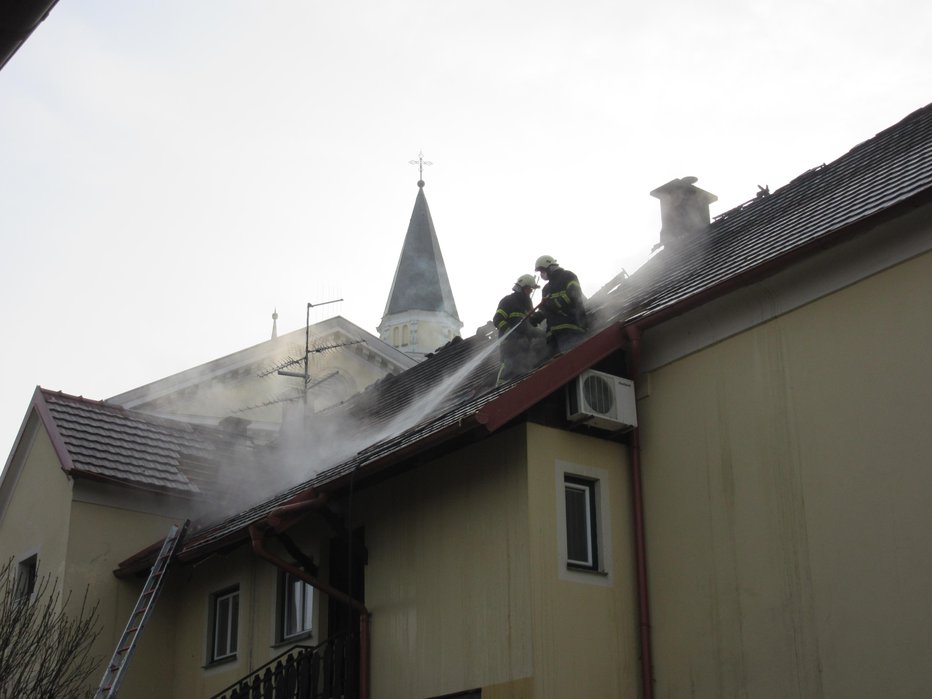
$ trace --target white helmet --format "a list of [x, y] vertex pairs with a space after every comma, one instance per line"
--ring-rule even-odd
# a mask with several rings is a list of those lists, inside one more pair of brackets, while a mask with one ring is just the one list
[[528, 274], [524, 274], [519, 277], [515, 285], [516, 290], [529, 287], [535, 289], [540, 288], [534, 275]]
[[535, 270], [548, 269], [552, 266], [559, 265], [556, 259], [549, 255], [544, 255], [537, 258], [535, 265]]

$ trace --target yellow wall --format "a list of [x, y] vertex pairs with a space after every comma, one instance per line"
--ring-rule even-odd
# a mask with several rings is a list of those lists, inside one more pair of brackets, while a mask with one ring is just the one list
[[68, 523], [71, 510], [71, 482], [64, 474], [47, 432], [34, 413], [30, 418], [9, 472], [5, 474], [4, 491], [11, 487], [11, 496], [0, 523], [0, 558], [4, 563], [13, 556], [14, 562], [34, 554], [38, 555], [40, 577], [49, 574], [65, 584], [66, 570], [65, 565], [68, 542]]
[[[278, 571], [273, 565], [255, 556], [246, 542], [230, 553], [214, 555], [195, 566], [177, 566], [160, 605], [167, 624], [161, 635], [147, 632], [138, 653], [154, 670], [144, 678], [135, 677], [139, 693], [130, 694], [135, 698], [164, 697], [168, 682], [159, 683], [158, 664], [169, 664], [175, 669], [171, 681], [174, 696], [180, 699], [211, 696], [265, 664], [295, 644], [277, 644], [276, 608]], [[208, 665], [209, 626], [209, 611], [212, 594], [235, 585], [240, 586], [238, 651], [235, 660]], [[324, 524], [312, 518], [311, 522], [289, 533], [301, 549], [321, 564], [327, 561], [320, 545], [314, 542], [326, 537]], [[296, 642], [305, 645], [316, 645], [325, 639], [322, 609], [326, 609], [326, 598], [315, 591], [313, 630], [311, 636]], [[269, 542], [266, 548], [290, 562], [291, 557], [274, 542]], [[326, 579], [326, 565], [321, 565], [320, 578]]]
[[369, 558], [366, 574], [366, 603], [372, 614], [372, 696], [380, 699], [429, 697], [528, 677], [532, 671], [527, 493], [524, 438], [522, 430], [513, 430], [407, 473], [359, 495], [353, 510], [363, 514]]
[[920, 697], [932, 684], [932, 605], [932, 557], [929, 553], [932, 433], [932, 387], [929, 358], [932, 345], [932, 256], [928, 253], [651, 373], [648, 397], [640, 401], [657, 696], [848, 697]]
[[[534, 425], [521, 425], [394, 479], [359, 497], [359, 510], [364, 513], [369, 560], [367, 571], [367, 604], [373, 615], [373, 697], [429, 697], [480, 687], [484, 696], [524, 698], [605, 697], [630, 696], [637, 694], [636, 616], [626, 446]], [[557, 464], [572, 465], [572, 472], [598, 472], [605, 495], [606, 541], [609, 564], [605, 573], [569, 573], [560, 560], [558, 514], [563, 492]]]
[[[67, 582], [73, 593], [73, 603], [79, 603], [89, 585], [89, 601], [97, 604], [102, 631], [92, 651], [104, 661], [92, 677], [95, 687], [103, 675], [104, 663], [111, 657], [135, 606], [146, 578], [119, 580], [112, 574], [121, 561], [165, 537], [172, 525], [180, 522], [164, 517], [136, 511], [75, 500], [72, 504], [68, 553]], [[136, 697], [159, 696], [153, 690], [172, 675], [174, 668], [164, 662], [148, 663], [145, 656], [137, 651], [131, 661], [123, 686], [127, 695]], [[163, 595], [157, 602], [150, 620], [139, 637], [140, 641], [170, 647], [174, 642], [170, 606]]]
[[[634, 697], [638, 692], [637, 615], [627, 447], [621, 444], [528, 424], [528, 475], [531, 581], [533, 606], [534, 698], [539, 699]], [[581, 476], [597, 476], [604, 493], [603, 510], [604, 572], [569, 573], [560, 553], [562, 533], [558, 519], [564, 471]]]
[[[98, 618], [102, 631], [90, 652], [100, 660], [88, 683], [96, 687], [103, 674], [104, 662], [109, 659], [130, 615], [142, 586], [142, 581], [119, 582], [112, 574], [118, 563], [134, 553], [165, 536], [171, 523], [168, 519], [120, 508], [93, 504], [74, 499], [73, 483], [62, 470], [47, 433], [36, 418], [31, 417], [4, 488], [13, 486], [13, 495], [0, 523], [0, 553], [3, 559], [38, 553], [41, 576], [48, 573], [57, 579], [65, 595], [71, 595], [67, 610], [77, 616], [87, 589], [89, 607], [98, 604]], [[160, 678], [172, 670], [163, 665], [155, 672], [145, 672], [140, 661], [134, 657], [131, 674]], [[159, 635], [158, 625], [169, 626], [156, 615], [154, 622], [145, 631], [149, 637], [160, 637], [164, 643], [170, 636], [164, 631]]]

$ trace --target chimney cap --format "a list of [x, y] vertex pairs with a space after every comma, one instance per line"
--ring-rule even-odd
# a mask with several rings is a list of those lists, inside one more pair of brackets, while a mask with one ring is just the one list
[[713, 203], [719, 200], [717, 196], [713, 194], [695, 186], [699, 178], [692, 176], [688, 176], [680, 178], [676, 178], [650, 192], [651, 196], [660, 199], [689, 191], [692, 196], [698, 196], [706, 201], [702, 203], [709, 204]]

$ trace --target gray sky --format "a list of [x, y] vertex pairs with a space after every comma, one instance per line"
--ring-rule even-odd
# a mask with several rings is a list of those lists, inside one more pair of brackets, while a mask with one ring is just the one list
[[466, 335], [490, 318], [498, 300], [541, 253], [555, 255], [592, 294], [622, 268], [636, 270], [659, 237], [659, 205], [648, 192], [675, 177], [697, 175], [699, 186], [719, 196], [713, 215], [753, 198], [759, 184], [775, 189], [810, 168], [832, 160], [930, 101], [932, 9], [920, 1], [813, 0], [620, 3], [597, 0], [348, 0], [344, 2], [208, 0], [63, 0], [0, 73], [0, 325], [0, 453], [9, 451], [35, 385], [100, 399], [265, 340], [277, 306], [281, 333], [303, 326], [306, 304], [343, 297], [344, 302], [321, 309], [313, 321], [337, 313], [374, 333], [382, 314], [416, 193], [418, 151], [434, 164], [425, 170], [426, 192]]

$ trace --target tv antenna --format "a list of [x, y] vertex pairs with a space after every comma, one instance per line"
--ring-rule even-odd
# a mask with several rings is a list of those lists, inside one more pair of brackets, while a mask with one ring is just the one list
[[[306, 411], [308, 389], [310, 381], [309, 372], [309, 356], [313, 353], [318, 353], [328, 349], [332, 349], [352, 344], [356, 344], [360, 341], [340, 343], [324, 347], [317, 347], [311, 349], [309, 340], [310, 314], [311, 309], [317, 307], [343, 301], [343, 298], [316, 303], [307, 302], [305, 337], [305, 349], [303, 358], [298, 360], [290, 360], [267, 372], [263, 376], [273, 372], [283, 376], [303, 379], [303, 400]], [[300, 373], [284, 368], [298, 363], [302, 363], [304, 371]]]

